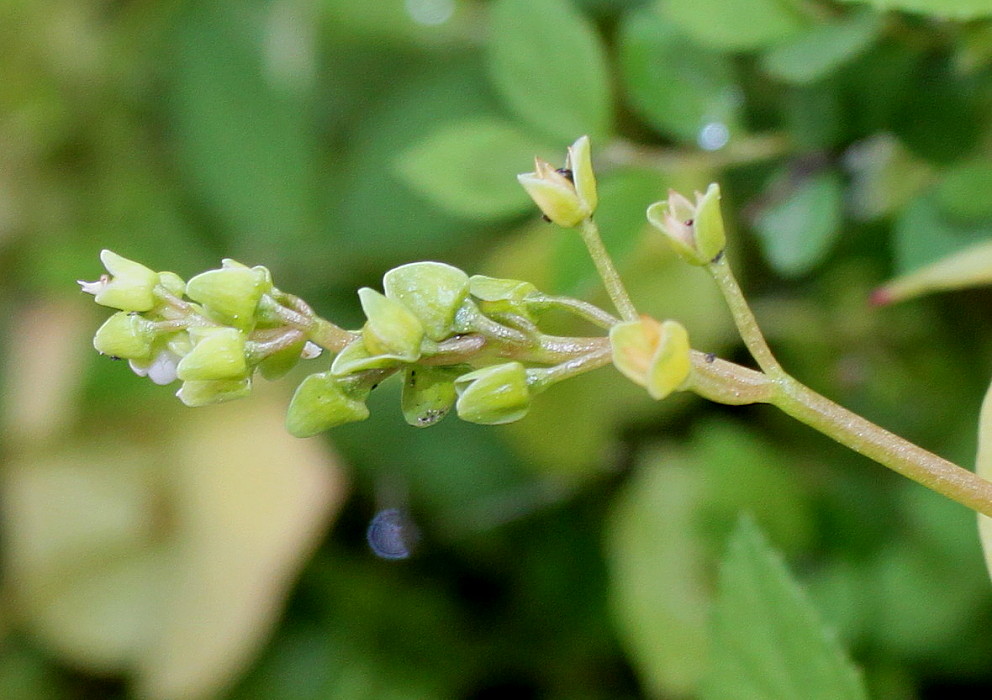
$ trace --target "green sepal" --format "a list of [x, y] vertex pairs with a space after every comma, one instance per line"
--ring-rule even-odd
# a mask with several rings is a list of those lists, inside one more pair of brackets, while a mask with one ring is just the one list
[[266, 380], [274, 380], [283, 377], [299, 363], [306, 343], [306, 338], [302, 338], [297, 342], [267, 356], [259, 362], [258, 367], [260, 373]]
[[206, 312], [217, 321], [244, 330], [250, 329], [254, 325], [256, 309], [262, 296], [272, 288], [270, 276], [264, 267], [249, 268], [229, 259], [224, 259], [222, 268], [204, 272], [190, 279], [186, 286], [186, 293], [189, 298], [202, 304]]
[[368, 320], [363, 328], [362, 339], [368, 352], [373, 355], [387, 355], [403, 361], [412, 362], [420, 357], [422, 341], [424, 337], [424, 327], [419, 318], [403, 304], [370, 288], [361, 288], [358, 292], [363, 309]]
[[538, 289], [532, 284], [521, 280], [495, 278], [482, 275], [474, 275], [469, 280], [469, 289], [471, 294], [477, 301], [480, 311], [487, 315], [508, 313], [521, 315], [530, 318], [530, 314], [526, 302], [527, 298], [538, 293]]
[[709, 262], [714, 261], [723, 251], [726, 245], [726, 238], [724, 224], [720, 206], [721, 193], [718, 183], [711, 183], [700, 200], [697, 196], [697, 209], [694, 223], [696, 247], [701, 258]]
[[100, 258], [111, 277], [107, 284], [95, 295], [95, 302], [101, 305], [126, 311], [144, 312], [153, 308], [156, 303], [154, 289], [159, 280], [159, 275], [142, 264], [130, 260], [106, 249], [101, 251]]
[[287, 411], [286, 424], [288, 432], [297, 437], [309, 437], [342, 424], [364, 420], [370, 415], [365, 402], [370, 390], [359, 384], [347, 382], [327, 371], [307, 376], [296, 390]]
[[378, 369], [397, 366], [407, 361], [403, 358], [393, 355], [374, 355], [368, 351], [363, 339], [360, 337], [350, 343], [335, 356], [330, 371], [334, 376], [344, 376], [370, 369]]
[[193, 380], [185, 381], [176, 395], [184, 404], [190, 407], [197, 407], [219, 403], [242, 398], [248, 396], [251, 390], [251, 377], [245, 377], [238, 379], [204, 380]]
[[447, 415], [457, 398], [454, 382], [459, 375], [459, 370], [449, 367], [436, 367], [416, 365], [406, 368], [401, 398], [401, 405], [404, 418], [409, 425], [416, 427], [428, 427], [437, 423]]
[[245, 352], [246, 337], [242, 332], [234, 328], [191, 328], [189, 333], [194, 343], [192, 350], [184, 356], [177, 366], [177, 377], [185, 381], [236, 379], [248, 374]]
[[383, 279], [385, 296], [401, 303], [415, 315], [422, 323], [427, 337], [435, 341], [440, 341], [454, 334], [453, 324], [457, 312], [468, 294], [469, 278], [462, 270], [443, 263], [427, 261], [402, 265], [387, 272]]
[[134, 312], [121, 311], [114, 314], [103, 323], [94, 336], [93, 345], [98, 352], [115, 357], [138, 360], [149, 359], [156, 334], [153, 324]]
[[661, 323], [661, 340], [652, 359], [647, 376], [646, 387], [650, 396], [657, 400], [661, 400], [679, 388], [688, 377], [691, 371], [690, 347], [687, 330], [676, 321], [668, 320]]
[[180, 276], [173, 272], [169, 271], [158, 272], [158, 284], [175, 297], [181, 298], [185, 295], [186, 287], [186, 283]]
[[510, 423], [523, 418], [529, 410], [531, 398], [526, 370], [520, 362], [509, 362], [487, 367], [464, 374], [454, 381], [458, 397], [456, 405], [457, 412], [460, 418], [469, 422], [490, 425]]

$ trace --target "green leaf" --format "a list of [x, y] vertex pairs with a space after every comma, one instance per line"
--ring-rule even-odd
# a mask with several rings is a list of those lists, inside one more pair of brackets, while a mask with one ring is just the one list
[[611, 125], [611, 101], [609, 76], [604, 47], [590, 24], [565, 0], [497, 0], [493, 5], [490, 32], [489, 72], [497, 90], [509, 108], [525, 121], [545, 133], [570, 143], [579, 136], [587, 134], [594, 139], [607, 135]]
[[791, 187], [786, 196], [762, 211], [757, 217], [754, 226], [767, 261], [778, 273], [788, 277], [799, 276], [811, 270], [824, 259], [841, 229], [843, 208], [843, 190], [839, 175], [833, 171], [822, 171]]
[[706, 700], [852, 700], [867, 698], [859, 673], [847, 658], [832, 634], [825, 629], [816, 612], [787, 570], [779, 555], [770, 547], [755, 524], [747, 518], [741, 520], [731, 540], [721, 568], [711, 644], [711, 667], [703, 686], [702, 697]]
[[931, 196], [916, 199], [905, 208], [893, 227], [893, 243], [896, 273], [903, 275], [992, 237], [992, 225], [960, 226], [948, 220]]
[[772, 49], [762, 57], [761, 64], [766, 72], [787, 82], [805, 84], [821, 79], [868, 48], [878, 35], [882, 27], [879, 17], [872, 12], [861, 12], [837, 22], [818, 26], [788, 42]]
[[750, 50], [764, 48], [784, 40], [804, 29], [809, 24], [801, 12], [799, 3], [794, 0], [683, 0], [669, 0], [664, 6], [672, 20], [694, 39], [703, 44], [719, 50]]
[[520, 213], [533, 207], [531, 200], [516, 178], [516, 174], [532, 169], [533, 159], [537, 154], [552, 160], [554, 150], [521, 132], [509, 123], [495, 117], [479, 116], [445, 125], [426, 138], [400, 154], [395, 163], [398, 174], [410, 188], [419, 193], [436, 205], [456, 214], [477, 219], [492, 219]]
[[992, 220], [992, 161], [972, 161], [954, 167], [947, 171], [935, 190], [936, 202], [943, 212], [958, 222], [965, 224]]
[[620, 63], [633, 107], [646, 121], [663, 133], [691, 142], [699, 140], [701, 131], [707, 124], [718, 123], [733, 132], [737, 129], [741, 96], [728, 58], [698, 45], [683, 34], [669, 21], [656, 12], [646, 10], [630, 14], [620, 31]]
[[[206, 206], [223, 221], [229, 231], [254, 245], [250, 255], [272, 255], [272, 250], [314, 235], [316, 218], [316, 155], [319, 151], [308, 79], [293, 65], [280, 65], [265, 53], [269, 16], [276, 9], [257, 6], [247, 13], [243, 3], [230, 1], [187, 4], [173, 39], [176, 63], [169, 107], [176, 134], [179, 160]], [[305, 33], [306, 28], [289, 25], [289, 30]]]
[[992, 7], [987, 0], [845, 0], [846, 2], [857, 3], [865, 2], [879, 10], [901, 10], [926, 14], [937, 17], [959, 20], [964, 20], [982, 17], [992, 16]]

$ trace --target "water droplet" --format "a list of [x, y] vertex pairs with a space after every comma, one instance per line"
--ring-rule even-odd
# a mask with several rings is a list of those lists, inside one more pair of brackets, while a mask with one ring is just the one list
[[436, 26], [442, 24], [450, 19], [454, 12], [455, 8], [454, 0], [405, 0], [405, 6], [407, 13], [413, 21], [419, 24], [430, 26]]
[[366, 535], [369, 546], [377, 556], [386, 559], [405, 559], [411, 556], [413, 547], [418, 539], [417, 529], [407, 515], [399, 509], [392, 508], [382, 510], [376, 514], [370, 523]]
[[728, 127], [723, 122], [709, 122], [700, 130], [697, 139], [698, 144], [703, 150], [712, 151], [718, 150], [723, 147], [729, 142], [730, 134]]

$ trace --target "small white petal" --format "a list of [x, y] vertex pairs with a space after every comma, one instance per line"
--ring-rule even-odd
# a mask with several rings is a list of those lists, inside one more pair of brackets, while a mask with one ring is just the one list
[[177, 379], [177, 366], [181, 358], [177, 355], [167, 350], [163, 350], [154, 359], [152, 363], [147, 370], [147, 376], [154, 383], [158, 385], [165, 385], [171, 383]]
[[301, 354], [301, 358], [308, 360], [317, 358], [322, 354], [323, 350], [321, 347], [312, 342], [307, 341]]
[[106, 287], [109, 282], [109, 277], [106, 275], [102, 275], [98, 280], [91, 282], [81, 280], [77, 280], [82, 292], [94, 295], [98, 294]]

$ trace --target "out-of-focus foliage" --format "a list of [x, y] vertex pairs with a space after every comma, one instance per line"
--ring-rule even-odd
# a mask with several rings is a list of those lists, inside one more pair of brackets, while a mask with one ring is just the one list
[[[302, 442], [284, 434], [281, 412], [300, 373], [230, 406], [193, 409], [89, 348], [100, 316], [72, 281], [97, 277], [102, 247], [188, 277], [227, 257], [270, 267], [281, 285], [348, 327], [360, 319], [355, 287], [376, 286], [386, 268], [417, 259], [438, 259], [478, 273], [528, 279], [547, 291], [607, 301], [578, 237], [541, 222], [514, 178], [540, 156], [553, 159], [582, 133], [591, 134], [600, 192], [597, 220], [641, 311], [685, 324], [695, 348], [743, 360], [719, 296], [704, 272], [681, 263], [646, 225], [644, 209], [667, 194], [721, 182], [732, 258], [772, 345], [797, 377], [848, 407], [964, 465], [973, 459], [978, 408], [992, 365], [991, 297], [983, 290], [957, 291], [878, 310], [865, 304], [873, 287], [992, 237], [992, 7], [984, 0], [854, 2], [758, 0], [130, 0], [10, 0], [0, 4], [0, 328], [3, 342], [0, 460], [0, 698], [584, 698], [720, 696], [734, 644], [757, 648], [743, 633], [821, 641], [842, 684], [848, 656], [862, 672], [870, 697], [897, 700], [984, 691], [992, 684], [992, 595], [970, 513], [762, 407], [727, 410], [680, 394], [655, 404], [611, 367], [570, 381], [537, 398], [527, 419], [490, 429], [449, 419], [423, 431], [404, 423], [394, 382], [372, 393], [372, 419]], [[409, 560], [378, 560], [365, 543], [365, 526], [384, 508], [399, 508], [420, 531]], [[771, 644], [746, 669], [771, 673], [782, 658]], [[775, 604], [775, 619], [741, 598], [746, 584]], [[770, 544], [750, 529], [726, 546], [741, 513], [748, 512]], [[783, 552], [796, 581], [790, 581], [767, 548]], [[595, 332], [562, 318], [562, 334]]]

